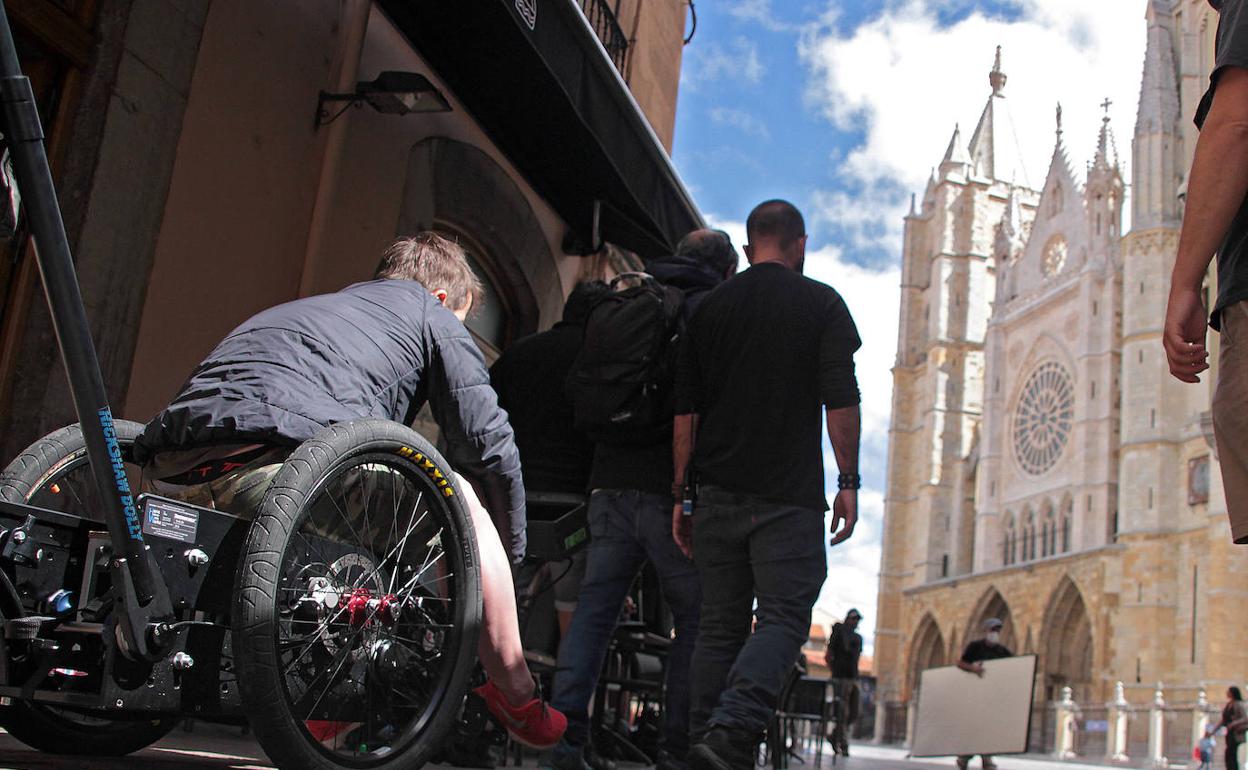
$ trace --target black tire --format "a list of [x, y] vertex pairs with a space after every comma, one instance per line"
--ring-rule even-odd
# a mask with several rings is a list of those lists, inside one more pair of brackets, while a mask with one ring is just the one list
[[[70, 711], [28, 701], [13, 701], [10, 705], [0, 708], [0, 723], [13, 737], [37, 750], [53, 754], [123, 756], [155, 743], [176, 726], [178, 719], [169, 717], [128, 721], [97, 717], [86, 712]], [[52, 433], [28, 447], [0, 474], [0, 498], [8, 501], [34, 504], [49, 509], [81, 513], [99, 509], [80, 428], [75, 424]], [[144, 427], [138, 423], [116, 420], [115, 427], [123, 455], [128, 461], [135, 440]], [[25, 613], [0, 591], [0, 612], [5, 617], [16, 617]]]
[[482, 599], [475, 534], [447, 463], [424, 438], [400, 424], [381, 420], [362, 420], [333, 425], [300, 446], [278, 472], [250, 529], [240, 559], [234, 606], [234, 647], [242, 702], [257, 738], [273, 762], [283, 769], [417, 767], [427, 762], [462, 707], [476, 658]]

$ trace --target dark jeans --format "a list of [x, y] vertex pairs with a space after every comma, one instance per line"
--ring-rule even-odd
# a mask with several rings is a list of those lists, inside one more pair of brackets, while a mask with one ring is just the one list
[[761, 736], [775, 711], [782, 687], [797, 661], [802, 644], [808, 639], [812, 608], [826, 577], [824, 517], [822, 511], [761, 501], [705, 486], [700, 491], [694, 519], [694, 557], [699, 569], [704, 599], [700, 632], [693, 662], [696, 676], [692, 692], [691, 725], [695, 737], [710, 726], [737, 728]]
[[663, 727], [660, 748], [682, 759], [688, 749], [689, 692], [690, 664], [698, 631], [701, 600], [697, 569], [677, 548], [671, 534], [672, 498], [637, 491], [598, 489], [591, 494], [588, 513], [591, 538], [580, 595], [567, 636], [560, 649], [551, 703], [569, 718], [564, 742], [582, 748], [588, 740], [588, 710], [621, 609], [632, 583], [646, 560], [652, 561], [658, 574], [664, 598], [672, 611], [676, 634], [667, 663]]
[[1225, 749], [1224, 758], [1226, 770], [1239, 770], [1238, 751], [1239, 743], [1227, 739]]

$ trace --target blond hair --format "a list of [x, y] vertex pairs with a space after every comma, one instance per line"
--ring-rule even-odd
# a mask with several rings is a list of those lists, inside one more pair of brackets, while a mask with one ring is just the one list
[[472, 269], [464, 251], [458, 244], [434, 232], [424, 231], [413, 236], [400, 238], [387, 248], [377, 269], [376, 278], [417, 281], [431, 292], [440, 289], [447, 291], [446, 306], [453, 310], [463, 309], [482, 294], [482, 284]]

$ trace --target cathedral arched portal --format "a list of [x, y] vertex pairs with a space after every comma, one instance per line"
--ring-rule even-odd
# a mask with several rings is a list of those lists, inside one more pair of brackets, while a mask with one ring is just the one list
[[995, 587], [990, 587], [976, 604], [976, 608], [972, 613], [965, 637], [967, 642], [983, 637], [983, 623], [992, 617], [999, 620], [1003, 623], [1000, 634], [1000, 642], [1016, 654], [1020, 652], [1012, 616], [1007, 602]]
[[932, 615], [928, 612], [921, 620], [913, 636], [910, 650], [909, 689], [912, 696], [917, 692], [922, 671], [947, 664], [945, 642], [942, 634]]
[[1093, 648], [1092, 627], [1082, 595], [1075, 583], [1068, 576], [1063, 578], [1055, 589], [1045, 613], [1041, 633], [1042, 637], [1044, 698], [1050, 701], [1061, 697], [1061, 687], [1070, 686], [1077, 702], [1092, 697], [1092, 662]]

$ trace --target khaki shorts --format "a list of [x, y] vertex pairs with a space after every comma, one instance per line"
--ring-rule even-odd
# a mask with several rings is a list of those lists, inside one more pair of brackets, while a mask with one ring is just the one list
[[1212, 406], [1214, 429], [1233, 541], [1238, 544], [1248, 544], [1248, 301], [1241, 301], [1222, 310], [1218, 379]]
[[190, 450], [177, 450], [160, 453], [144, 469], [140, 485], [141, 491], [249, 518], [257, 512], [269, 485], [292, 450], [288, 448], [276, 447], [245, 463], [240, 467], [208, 482], [196, 484], [177, 484], [162, 480], [156, 476], [166, 477], [182, 473], [204, 462], [228, 457], [238, 449], [231, 447]]

